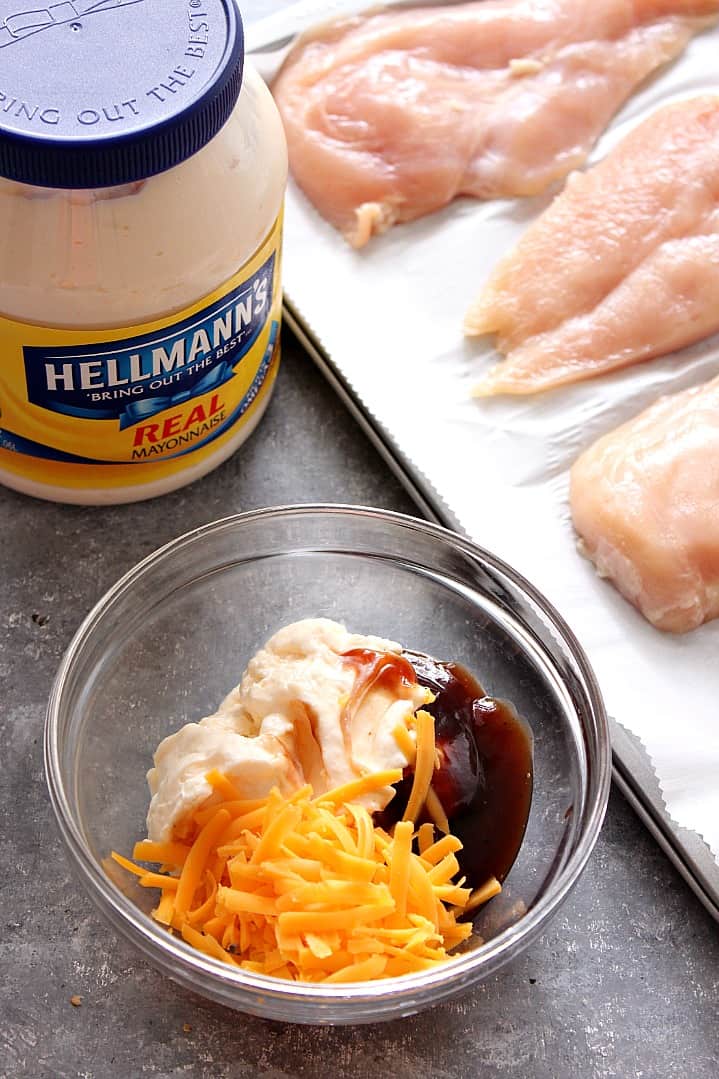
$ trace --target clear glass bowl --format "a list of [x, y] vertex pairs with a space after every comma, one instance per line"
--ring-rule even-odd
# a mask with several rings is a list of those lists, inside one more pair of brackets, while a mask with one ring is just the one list
[[[63, 838], [85, 888], [113, 926], [168, 976], [228, 1006], [273, 1019], [312, 1023], [371, 1022], [409, 1014], [455, 995], [502, 966], [538, 936], [580, 875], [600, 831], [610, 785], [610, 745], [605, 713], [594, 676], [574, 636], [546, 600], [506, 564], [470, 542], [442, 528], [384, 511], [340, 506], [297, 506], [242, 514], [199, 528], [150, 555], [111, 589], [82, 624], [62, 662], [49, 703], [45, 743], [47, 780]], [[346, 623], [352, 631], [394, 638], [409, 648], [464, 663], [493, 695], [511, 699], [533, 728], [535, 743], [534, 794], [526, 837], [501, 894], [479, 913], [471, 948], [437, 970], [345, 987], [298, 984], [236, 970], [195, 951], [150, 919], [152, 896], [107, 859], [112, 849], [128, 853], [143, 834], [148, 798], [145, 775], [157, 742], [186, 722], [210, 714], [238, 679], [250, 655], [281, 625], [307, 616], [327, 616]]]

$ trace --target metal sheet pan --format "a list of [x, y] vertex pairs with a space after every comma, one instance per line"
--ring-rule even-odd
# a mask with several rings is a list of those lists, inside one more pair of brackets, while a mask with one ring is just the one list
[[[712, 916], [719, 922], [719, 868], [705, 843], [694, 833], [677, 826], [666, 813], [659, 786], [648, 756], [639, 741], [611, 718], [614, 781], [695, 894]], [[458, 529], [458, 523], [438, 493], [404, 455], [401, 449], [373, 416], [369, 414], [340, 371], [313, 336], [291, 304], [285, 302], [285, 323], [295, 334], [330, 384], [414, 501], [419, 511], [425, 518], [454, 529]]]

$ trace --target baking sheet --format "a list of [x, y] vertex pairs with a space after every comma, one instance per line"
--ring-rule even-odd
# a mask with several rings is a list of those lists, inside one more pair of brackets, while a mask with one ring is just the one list
[[[610, 717], [609, 722], [612, 741], [614, 781], [687, 883], [711, 915], [719, 922], [719, 867], [706, 843], [694, 832], [678, 827], [668, 815], [653, 766], [641, 742]], [[378, 421], [369, 416], [340, 371], [317, 343], [290, 303], [285, 303], [285, 321], [307, 350], [323, 374], [427, 519], [456, 529], [460, 527], [446, 504], [423, 476], [419, 475]]]
[[[719, 855], [719, 727], [716, 703], [717, 681], [712, 662], [719, 653], [719, 621], [679, 638], [654, 631], [576, 552], [567, 505], [568, 467], [583, 448], [665, 392], [671, 392], [719, 374], [719, 339], [712, 339], [679, 354], [579, 385], [528, 399], [471, 400], [468, 391], [480, 372], [499, 358], [488, 345], [461, 338], [462, 316], [500, 255], [507, 251], [550, 198], [487, 202], [460, 199], [441, 212], [376, 239], [362, 252], [352, 251], [291, 184], [288, 196], [284, 270], [286, 294], [293, 311], [343, 380], [349, 392], [409, 470], [423, 499], [445, 507], [449, 520], [514, 565], [546, 593], [577, 633], [596, 671], [610, 714], [647, 749], [667, 811], [676, 826], [703, 837], [716, 859]], [[661, 103], [708, 90], [719, 90], [719, 30], [696, 37], [683, 56], [631, 98], [599, 143], [592, 159], [600, 158], [627, 131]]]

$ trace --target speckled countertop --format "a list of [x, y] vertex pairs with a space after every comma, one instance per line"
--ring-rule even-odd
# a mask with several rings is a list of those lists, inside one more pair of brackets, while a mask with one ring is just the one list
[[235, 511], [285, 502], [338, 501], [371, 504], [411, 513], [413, 506], [302, 352], [289, 339], [275, 397], [263, 423], [242, 452], [200, 483], [154, 502], [109, 509], [63, 507], [31, 500], [0, 488], [0, 658], [2, 767], [0, 771], [0, 1076], [39, 1079], [174, 1076], [280, 1079], [393, 1076], [397, 1079], [487, 1077], [554, 1079], [587, 1077], [716, 1079], [719, 1074], [719, 931], [618, 794], [612, 795], [606, 825], [584, 876], [545, 935], [509, 967], [459, 1001], [408, 1020], [362, 1028], [301, 1028], [253, 1019], [215, 1006], [162, 978], [112, 933], [77, 887], [62, 852], [46, 794], [41, 751], [44, 708], [57, 664], [81, 618], [117, 576], [154, 548], [187, 529]]
[[[592, 1079], [606, 1076], [621, 1079], [715, 1079], [719, 1074], [719, 931], [618, 793], [612, 794], [605, 826], [585, 874], [544, 936], [513, 964], [458, 1001], [407, 1020], [353, 1029], [293, 1027], [243, 1016], [210, 1003], [159, 976], [107, 927], [77, 886], [63, 854], [45, 788], [42, 759], [44, 709], [56, 667], [81, 618], [117, 577], [150, 551], [184, 531], [231, 512], [290, 502], [330, 501], [369, 504], [413, 514], [413, 505], [298, 347], [286, 335], [283, 366], [274, 398], [258, 431], [238, 455], [200, 483], [154, 502], [108, 509], [64, 507], [33, 501], [0, 488], [0, 867], [0, 1079], [123, 1079], [136, 1076], [247, 1079], [416, 1079], [423, 1076], [441, 1079]], [[281, 9], [288, 0], [255, 0], [241, 4], [247, 21]]]

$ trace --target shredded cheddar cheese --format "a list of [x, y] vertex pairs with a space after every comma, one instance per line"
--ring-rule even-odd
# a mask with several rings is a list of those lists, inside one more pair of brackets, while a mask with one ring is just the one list
[[413, 766], [416, 758], [416, 744], [411, 735], [407, 727], [404, 723], [399, 723], [392, 733], [399, 748], [404, 755], [409, 766]]
[[433, 717], [417, 712], [415, 775], [405, 818], [396, 824], [393, 835], [374, 824], [369, 812], [354, 799], [400, 780], [401, 769], [370, 775], [315, 798], [309, 785], [285, 799], [275, 788], [264, 800], [246, 801], [228, 778], [211, 771], [207, 777], [213, 796], [176, 830], [182, 841], [136, 843], [134, 859], [159, 864], [159, 872], [151, 871], [113, 852], [113, 860], [139, 878], [139, 885], [161, 889], [161, 898], [152, 915], [193, 947], [232, 966], [289, 980], [335, 984], [384, 978], [427, 969], [448, 960], [451, 949], [471, 935], [471, 923], [457, 921], [458, 916], [494, 895], [500, 886], [493, 880], [472, 894], [463, 879], [456, 880], [460, 840], [448, 833], [436, 839], [434, 824], [413, 825], [423, 808], [446, 824], [444, 811], [430, 808], [435, 754]]
[[440, 800], [435, 791], [431, 786], [426, 796], [425, 807], [429, 816], [440, 831], [444, 834], [449, 834], [450, 830], [449, 822]]
[[422, 708], [415, 715], [416, 733], [416, 757], [414, 763], [414, 772], [412, 788], [404, 815], [404, 821], [414, 821], [425, 804], [430, 787], [435, 766], [435, 745], [434, 722], [433, 716]]

